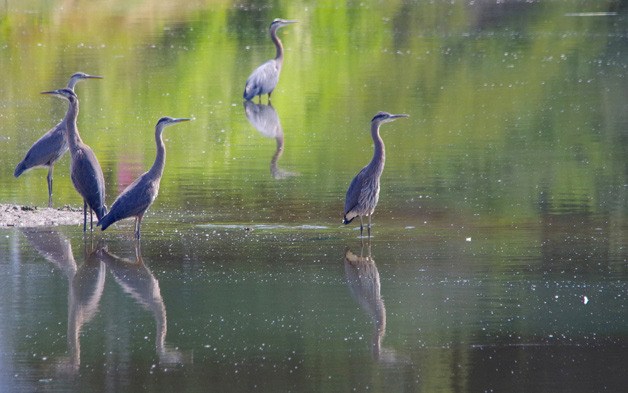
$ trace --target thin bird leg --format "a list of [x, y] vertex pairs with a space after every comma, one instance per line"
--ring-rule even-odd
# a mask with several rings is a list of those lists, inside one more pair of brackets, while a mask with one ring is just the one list
[[368, 225], [367, 229], [368, 233], [368, 237], [370, 240], [371, 232], [371, 216], [369, 213], [368, 218]]
[[93, 231], [93, 211], [90, 206], [89, 210], [90, 212], [90, 231]]
[[360, 218], [360, 236], [362, 239], [363, 235], [363, 219], [361, 215], [359, 216]]
[[52, 196], [53, 176], [53, 165], [50, 165], [47, 177], [48, 189], [49, 198], [48, 201], [48, 207], [51, 208], [52, 206]]
[[268, 104], [272, 103], [271, 102], [271, 96], [272, 92], [269, 92], [268, 95]]
[[83, 209], [84, 217], [84, 225], [83, 232], [86, 232], [87, 216], [87, 203], [85, 199], [84, 200], [84, 205]]
[[135, 237], [138, 241], [140, 238], [140, 229], [141, 223], [143, 216], [143, 214], [141, 214], [136, 217], [136, 220]]
[[135, 243], [135, 249], [136, 261], [136, 265], [142, 265], [143, 263], [142, 257], [141, 254], [141, 244], [139, 240], [139, 238]]

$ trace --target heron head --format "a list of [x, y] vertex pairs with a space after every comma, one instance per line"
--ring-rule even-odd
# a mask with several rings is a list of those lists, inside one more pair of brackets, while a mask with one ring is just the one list
[[371, 122], [373, 123], [376, 122], [380, 124], [390, 122], [395, 120], [399, 118], [405, 118], [410, 116], [406, 114], [391, 114], [387, 112], [381, 112], [377, 113], [373, 118]]
[[281, 27], [291, 24], [297, 23], [299, 21], [293, 20], [287, 20], [276, 18], [278, 19], [274, 19], [270, 26], [271, 31], [275, 30], [275, 31]]
[[72, 90], [68, 88], [64, 88], [60, 89], [41, 92], [41, 94], [45, 94], [55, 96], [70, 101], [75, 100], [78, 98], [77, 97], [73, 90]]
[[102, 79], [103, 77], [101, 76], [91, 75], [81, 72], [75, 72], [71, 77], [68, 83], [67, 87], [73, 90], [75, 86], [79, 81], [87, 79]]
[[156, 126], [161, 128], [174, 124], [187, 121], [191, 121], [193, 119], [189, 118], [176, 118], [168, 117], [167, 116], [159, 119]]

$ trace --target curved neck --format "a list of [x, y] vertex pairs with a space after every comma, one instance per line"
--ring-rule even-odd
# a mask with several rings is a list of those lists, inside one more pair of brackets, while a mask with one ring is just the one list
[[80, 79], [72, 78], [68, 81], [67, 88], [73, 91], [74, 91], [74, 89], [79, 80]]
[[155, 139], [157, 150], [155, 161], [153, 165], [150, 170], [153, 175], [157, 175], [157, 177], [161, 177], [164, 169], [165, 163], [166, 154], [165, 149], [165, 145], [162, 138], [163, 126], [158, 125], [155, 130]]
[[76, 147], [78, 144], [83, 143], [78, 132], [77, 124], [77, 120], [79, 109], [79, 104], [77, 98], [69, 98], [69, 106], [63, 121], [66, 126], [66, 133], [69, 145], [72, 148]]
[[276, 55], [275, 60], [282, 62], [283, 60], [283, 47], [281, 42], [277, 36], [277, 29], [271, 29], [270, 35], [272, 40], [276, 47]]
[[385, 148], [384, 143], [379, 133], [379, 122], [373, 122], [371, 126], [371, 133], [374, 143], [374, 153], [373, 158], [371, 162], [373, 164], [378, 164], [382, 166], [385, 160]]

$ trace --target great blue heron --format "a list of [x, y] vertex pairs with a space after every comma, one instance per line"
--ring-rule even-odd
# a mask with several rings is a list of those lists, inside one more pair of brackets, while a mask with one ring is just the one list
[[[68, 149], [68, 144], [66, 136], [65, 138], [66, 128], [65, 121], [61, 121], [33, 144], [26, 154], [24, 158], [15, 168], [14, 175], [17, 179], [23, 172], [36, 167], [44, 166], [48, 166], [47, 184], [48, 182], [48, 207], [52, 207], [53, 170], [55, 162], [59, 160], [65, 153]], [[67, 85], [68, 89], [73, 90], [76, 84], [80, 81], [86, 79], [100, 79], [103, 77], [91, 75], [82, 72], [78, 72], [72, 75]]]
[[389, 122], [399, 118], [408, 117], [406, 114], [392, 114], [385, 112], [378, 112], [371, 121], [371, 133], [374, 143], [374, 154], [370, 163], [366, 166], [355, 176], [350, 185], [346, 194], [343, 224], [348, 224], [358, 215], [360, 219], [360, 234], [362, 237], [363, 231], [363, 216], [368, 216], [368, 235], [370, 238], [371, 218], [379, 199], [380, 183], [380, 178], [384, 168], [385, 160], [385, 147], [382, 139], [379, 133], [379, 128], [381, 124]]
[[84, 227], [83, 230], [85, 233], [87, 226], [87, 209], [90, 208], [90, 229], [93, 228], [93, 217], [92, 213], [95, 212], [99, 220], [106, 214], [105, 197], [105, 186], [103, 173], [99, 163], [91, 148], [81, 140], [76, 123], [79, 110], [79, 102], [77, 97], [73, 90], [66, 88], [56, 90], [43, 92], [41, 93], [63, 98], [69, 102], [69, 108], [63, 121], [66, 125], [67, 130], [66, 132], [71, 158], [70, 173], [71, 171], [71, 179], [75, 188], [83, 198]]
[[289, 24], [297, 23], [297, 21], [291, 20], [275, 19], [270, 26], [270, 35], [272, 40], [276, 47], [276, 54], [275, 58], [267, 61], [254, 70], [247, 80], [245, 86], [243, 97], [248, 102], [256, 96], [260, 96], [260, 102], [262, 94], [268, 94], [268, 99], [270, 102], [270, 97], [278, 82], [283, 60], [283, 47], [281, 42], [277, 36], [278, 29]]
[[162, 117], [157, 123], [155, 129], [155, 137], [157, 149], [157, 154], [153, 165], [149, 171], [143, 174], [127, 187], [115, 200], [108, 214], [99, 221], [97, 225], [102, 227], [102, 231], [106, 229], [115, 222], [130, 217], [135, 217], [135, 238], [140, 239], [140, 226], [144, 214], [157, 197], [161, 179], [165, 165], [166, 152], [164, 143], [162, 137], [163, 130], [167, 126], [181, 122], [192, 120], [188, 118], [180, 118]]

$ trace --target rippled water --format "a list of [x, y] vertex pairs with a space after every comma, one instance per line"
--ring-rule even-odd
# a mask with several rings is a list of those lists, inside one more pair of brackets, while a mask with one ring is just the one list
[[[143, 221], [141, 247], [132, 240], [132, 219], [84, 238], [80, 227], [0, 228], [0, 389], [4, 391], [486, 391], [622, 391], [626, 385], [627, 203], [627, 52], [626, 9], [619, 3], [556, 1], [350, 3], [281, 2], [271, 5], [219, 2], [210, 5], [109, 2], [60, 8], [27, 1], [0, 6], [0, 67], [7, 77], [0, 87], [0, 203], [46, 205], [45, 170], [33, 170], [14, 180], [12, 170], [34, 140], [63, 116], [66, 104], [37, 94], [62, 85], [77, 70], [105, 76], [104, 80], [82, 82], [76, 89], [82, 104], [78, 130], [97, 155], [105, 173], [109, 202], [154, 160], [153, 126], [160, 116], [192, 117], [196, 120], [165, 130], [168, 157], [159, 197]], [[360, 239], [358, 226], [339, 224], [348, 182], [373, 155], [368, 122], [379, 109], [411, 115], [381, 128], [388, 156], [371, 240]], [[241, 102], [244, 81], [254, 67], [275, 53], [265, 31], [275, 16], [300, 20], [279, 32], [287, 53], [273, 105]], [[69, 179], [67, 155], [56, 166], [54, 205], [81, 206]]]

